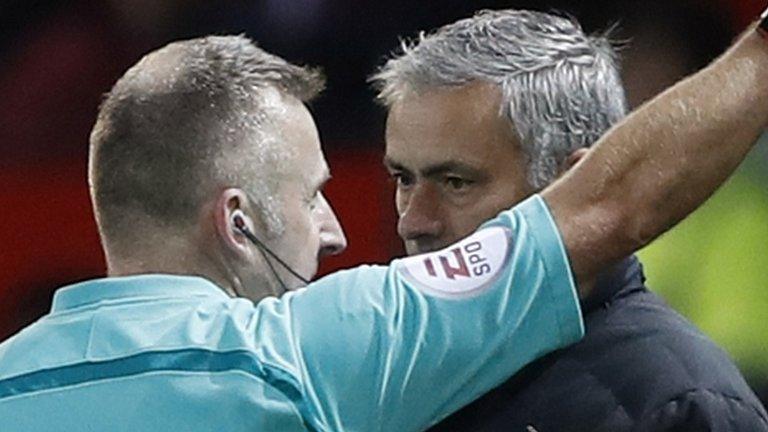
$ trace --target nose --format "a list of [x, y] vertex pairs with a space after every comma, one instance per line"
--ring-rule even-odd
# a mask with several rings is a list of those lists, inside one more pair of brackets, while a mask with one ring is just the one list
[[320, 200], [320, 234], [319, 257], [339, 254], [345, 250], [347, 246], [347, 240], [339, 221], [330, 205], [322, 194]]
[[440, 236], [444, 229], [444, 223], [440, 215], [439, 191], [433, 186], [425, 182], [412, 185], [411, 190], [397, 192], [397, 200], [399, 217], [397, 229], [399, 235], [404, 241], [436, 238]]

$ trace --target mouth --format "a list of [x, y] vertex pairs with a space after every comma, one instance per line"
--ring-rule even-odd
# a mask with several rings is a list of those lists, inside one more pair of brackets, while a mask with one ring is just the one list
[[409, 243], [406, 248], [409, 255], [418, 255], [437, 251], [443, 249], [445, 246], [432, 241], [428, 242], [421, 242], [415, 241]]

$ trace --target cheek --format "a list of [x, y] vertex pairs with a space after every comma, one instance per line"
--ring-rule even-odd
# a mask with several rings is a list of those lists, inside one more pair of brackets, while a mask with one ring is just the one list
[[314, 213], [310, 211], [310, 214], [306, 224], [304, 225], [304, 229], [302, 241], [303, 241], [305, 246], [314, 247], [319, 243], [320, 239], [320, 235], [322, 223], [321, 219]]
[[286, 230], [284, 234], [285, 238], [290, 240], [291, 244], [299, 243], [307, 241], [314, 228], [314, 221], [311, 212], [302, 202], [293, 206], [284, 214], [285, 218], [285, 224]]
[[464, 236], [470, 234], [482, 224], [498, 215], [498, 213], [508, 208], [511, 203], [508, 204], [506, 199], [495, 196], [491, 193], [478, 191], [474, 199], [467, 200], [461, 207], [461, 211], [451, 211], [447, 212], [446, 218], [452, 221], [451, 225], [459, 236]]
[[459, 212], [449, 212], [445, 217], [447, 230], [451, 232], [453, 240], [457, 240], [470, 234], [481, 224], [486, 220], [478, 213], [476, 208], [469, 208]]
[[314, 221], [310, 218], [308, 218], [297, 225], [294, 230], [286, 233], [289, 239], [289, 247], [292, 256], [290, 258], [302, 271], [306, 271], [314, 262], [317, 253], [319, 242], [319, 238]]

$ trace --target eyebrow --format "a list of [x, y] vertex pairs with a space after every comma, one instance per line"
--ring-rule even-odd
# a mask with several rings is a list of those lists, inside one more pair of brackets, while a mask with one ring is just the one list
[[322, 174], [317, 181], [313, 182], [313, 187], [312, 192], [314, 192], [321, 191], [330, 180], [332, 177], [328, 169], [325, 169]]
[[[425, 177], [435, 177], [446, 173], [453, 172], [461, 173], [477, 177], [483, 177], [484, 175], [482, 171], [467, 164], [460, 162], [451, 160], [449, 161], [443, 162], [427, 166], [419, 170], [421, 175]], [[402, 164], [389, 157], [384, 157], [384, 164], [391, 169], [401, 171], [405, 171], [410, 172], [411, 170], [407, 168]]]

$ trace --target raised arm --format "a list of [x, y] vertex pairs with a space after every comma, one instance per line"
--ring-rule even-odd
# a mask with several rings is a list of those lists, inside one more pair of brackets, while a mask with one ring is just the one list
[[643, 106], [606, 134], [578, 166], [542, 193], [553, 214], [562, 236], [582, 295], [588, 292], [594, 275], [608, 264], [642, 247], [674, 225], [706, 200], [735, 169], [756, 141], [768, 119], [768, 41], [752, 27], [731, 48], [710, 66], [680, 82]]
[[253, 327], [266, 367], [275, 370], [271, 375], [284, 377], [281, 385], [291, 385], [290, 394], [301, 394], [307, 402], [301, 416], [318, 430], [393, 431], [421, 431], [493, 388], [532, 360], [577, 341], [583, 334], [579, 305], [565, 253], [550, 214], [541, 198], [536, 195], [483, 225], [477, 232], [443, 250], [394, 261], [389, 267], [362, 267], [329, 275], [301, 290], [259, 303], [260, 317]]

